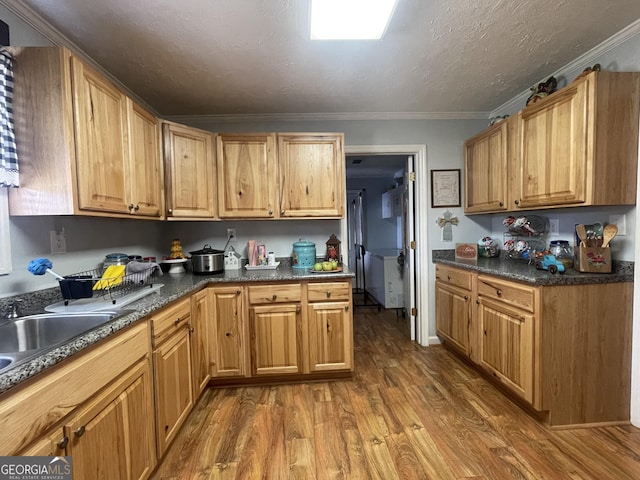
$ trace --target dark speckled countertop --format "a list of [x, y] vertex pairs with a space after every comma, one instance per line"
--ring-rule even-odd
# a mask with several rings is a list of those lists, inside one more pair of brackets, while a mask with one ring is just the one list
[[433, 262], [457, 267], [482, 273], [494, 275], [507, 279], [526, 283], [538, 286], [551, 285], [568, 285], [626, 282], [633, 282], [634, 262], [622, 261], [613, 261], [612, 273], [582, 273], [570, 267], [564, 274], [552, 274], [544, 270], [537, 270], [534, 265], [529, 265], [526, 261], [516, 260], [503, 256], [492, 258], [479, 258], [474, 261], [460, 261], [455, 259], [454, 250], [434, 250], [432, 256]]
[[[157, 310], [182, 297], [199, 290], [210, 284], [322, 280], [329, 281], [355, 277], [346, 267], [343, 271], [327, 273], [293, 269], [288, 265], [281, 265], [275, 270], [248, 271], [243, 269], [211, 275], [194, 275], [190, 273], [176, 274], [166, 274], [153, 280], [158, 284], [163, 284], [162, 288], [147, 296], [124, 307], [126, 314], [107, 323], [78, 336], [62, 344], [41, 353], [36, 357], [26, 361], [15, 363], [0, 373], [0, 394], [37, 374], [147, 316]], [[4, 312], [9, 304], [15, 299], [20, 299], [20, 316], [43, 313], [46, 306], [61, 301], [62, 297], [58, 288], [51, 288], [0, 300], [0, 312]]]

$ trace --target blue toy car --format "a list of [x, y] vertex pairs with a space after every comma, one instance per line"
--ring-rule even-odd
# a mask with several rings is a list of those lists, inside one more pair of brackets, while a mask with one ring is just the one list
[[564, 264], [553, 255], [548, 254], [543, 256], [543, 260], [536, 260], [535, 265], [536, 269], [541, 270], [548, 270], [552, 274], [565, 272], [565, 268]]

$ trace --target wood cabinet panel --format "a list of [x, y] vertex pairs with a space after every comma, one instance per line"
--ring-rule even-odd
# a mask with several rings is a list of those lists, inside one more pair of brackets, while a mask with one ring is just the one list
[[507, 193], [508, 157], [509, 152], [508, 148], [509, 134], [508, 123], [515, 120], [509, 119], [493, 126], [471, 138], [465, 142], [465, 213], [496, 212], [507, 210], [509, 205]]
[[309, 283], [307, 289], [309, 302], [322, 301], [334, 301], [351, 300], [351, 282], [315, 282], [313, 283]]
[[436, 264], [436, 279], [440, 280], [469, 291], [472, 291], [472, 283], [475, 275], [471, 272], [439, 264]]
[[154, 344], [158, 345], [178, 331], [184, 330], [190, 320], [191, 312], [190, 298], [184, 298], [172, 303], [158, 312], [155, 312], [151, 317]]
[[152, 114], [128, 98], [129, 128], [131, 137], [129, 143], [130, 151], [129, 174], [131, 179], [129, 187], [129, 202], [128, 209], [130, 213], [141, 216], [160, 217], [164, 215], [164, 191], [163, 187], [164, 177], [162, 168], [160, 146], [160, 131], [158, 119]]
[[278, 198], [276, 194], [278, 188], [276, 146], [275, 134], [218, 134], [216, 138], [219, 218], [273, 218], [277, 215], [278, 203]]
[[12, 455], [25, 448], [52, 428], [106, 385], [116, 379], [149, 352], [149, 333], [147, 321], [132, 326], [111, 339], [91, 348], [78, 357], [72, 357], [44, 376], [34, 378], [15, 392], [9, 392], [1, 397], [0, 408], [0, 455]]
[[212, 377], [244, 376], [246, 373], [248, 353], [245, 310], [243, 287], [237, 286], [229, 287], [216, 287], [212, 289], [212, 304], [214, 320], [210, 326], [210, 345], [216, 347], [210, 349], [211, 373]]
[[344, 165], [345, 161], [343, 148], [344, 138], [342, 134], [288, 134], [278, 134], [278, 156], [280, 175], [280, 216], [285, 217], [342, 217], [344, 213], [345, 184]]
[[193, 374], [194, 400], [198, 398], [209, 382], [210, 376], [210, 358], [209, 331], [210, 325], [213, 321], [210, 294], [210, 289], [206, 288], [205, 289], [192, 295], [191, 300], [191, 355]]
[[62, 427], [55, 429], [52, 433], [39, 440], [37, 440], [28, 447], [17, 454], [19, 456], [63, 456], [67, 455], [65, 445], [67, 444]]
[[527, 311], [533, 313], [534, 311], [537, 293], [537, 289], [524, 285], [495, 278], [497, 277], [478, 275], [478, 294], [501, 301], [510, 305]]
[[308, 307], [310, 372], [343, 369], [353, 369], [353, 349], [350, 302], [344, 301], [333, 301], [329, 302], [309, 303]]
[[216, 214], [214, 188], [215, 182], [215, 165], [212, 134], [205, 131], [169, 122], [164, 122], [163, 127], [165, 166], [165, 182], [167, 214], [167, 218], [214, 218]]
[[188, 329], [184, 328], [174, 334], [154, 351], [155, 385], [156, 399], [157, 446], [159, 455], [163, 454], [168, 446], [177, 434], [181, 426], [193, 407], [193, 391], [191, 363], [191, 349], [189, 333]]
[[302, 296], [302, 286], [299, 284], [273, 284], [271, 285], [250, 285], [248, 288], [249, 304], [271, 303], [297, 303], [301, 302]]
[[534, 361], [533, 353], [534, 343], [534, 317], [530, 314], [511, 308], [501, 303], [479, 296], [478, 325], [482, 333], [482, 338], [480, 356], [480, 365], [489, 370], [492, 374], [529, 403], [533, 403], [533, 383]]
[[468, 355], [470, 351], [471, 294], [471, 292], [445, 283], [438, 280], [436, 283], [436, 331], [438, 335], [443, 337], [454, 345], [463, 354]]
[[301, 373], [302, 369], [300, 304], [280, 304], [276, 305], [255, 305], [251, 307], [251, 327], [253, 368], [252, 373], [256, 375]]
[[77, 168], [78, 207], [81, 209], [128, 213], [127, 194], [129, 189], [127, 104], [125, 95], [98, 73], [74, 57], [70, 57], [74, 100], [76, 150], [78, 159]]
[[156, 464], [154, 441], [154, 423], [148, 412], [153, 411], [153, 402], [151, 396], [151, 371], [147, 357], [130, 370], [114, 385], [102, 392], [88, 405], [72, 417], [65, 425], [64, 431], [69, 440], [67, 451], [73, 458], [73, 470], [74, 478], [115, 478], [141, 480], [149, 477]]

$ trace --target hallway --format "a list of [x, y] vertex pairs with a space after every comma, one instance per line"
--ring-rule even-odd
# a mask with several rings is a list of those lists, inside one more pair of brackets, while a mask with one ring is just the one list
[[391, 310], [378, 312], [377, 307], [357, 308], [354, 317], [355, 345], [355, 381], [348, 381], [221, 389], [207, 389], [153, 478], [157, 480], [218, 479], [369, 479], [541, 479], [633, 480], [640, 478], [640, 430], [632, 426], [550, 431], [539, 424], [479, 375], [441, 347], [424, 348], [407, 340], [408, 334], [401, 330], [406, 323]]

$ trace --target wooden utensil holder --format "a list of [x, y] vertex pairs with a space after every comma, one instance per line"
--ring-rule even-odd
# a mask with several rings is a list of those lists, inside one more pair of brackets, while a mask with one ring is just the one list
[[574, 253], [574, 268], [580, 272], [595, 273], [611, 273], [611, 249], [608, 247], [586, 247], [576, 246]]

